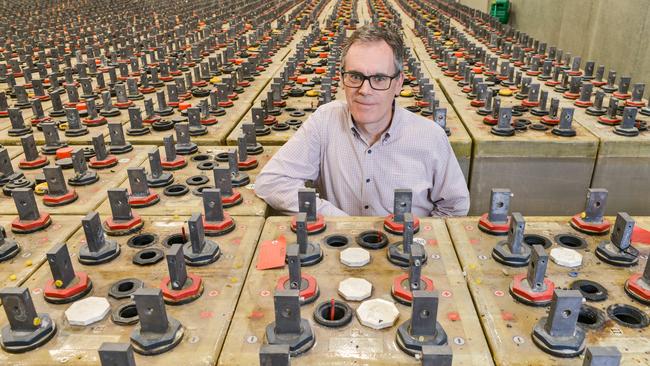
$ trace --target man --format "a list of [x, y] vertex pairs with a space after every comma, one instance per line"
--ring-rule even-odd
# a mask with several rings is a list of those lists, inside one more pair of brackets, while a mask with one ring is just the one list
[[363, 26], [352, 34], [345, 44], [342, 54], [342, 82], [345, 88], [346, 101], [333, 101], [318, 108], [266, 165], [256, 179], [255, 188], [257, 195], [278, 211], [294, 214], [298, 209], [298, 191], [309, 180], [316, 181], [320, 194], [317, 204], [318, 213], [327, 216], [353, 215], [358, 216], [385, 216], [393, 211], [394, 189], [409, 188], [413, 191], [412, 213], [419, 216], [465, 216], [469, 208], [469, 194], [463, 175], [443, 129], [433, 122], [395, 105], [395, 97], [400, 92], [404, 77], [402, 70], [403, 66], [404, 44], [398, 32], [371, 24]]

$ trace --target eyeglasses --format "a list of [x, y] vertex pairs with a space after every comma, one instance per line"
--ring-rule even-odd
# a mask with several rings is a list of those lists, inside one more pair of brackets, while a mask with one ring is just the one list
[[391, 85], [393, 79], [397, 78], [400, 74], [399, 70], [395, 75], [391, 76], [383, 75], [380, 74], [376, 75], [371, 75], [367, 76], [359, 72], [353, 71], [348, 72], [342, 71], [341, 72], [343, 80], [343, 84], [347, 87], [354, 88], [361, 88], [364, 82], [368, 80], [371, 88], [375, 90], [382, 91], [389, 89]]

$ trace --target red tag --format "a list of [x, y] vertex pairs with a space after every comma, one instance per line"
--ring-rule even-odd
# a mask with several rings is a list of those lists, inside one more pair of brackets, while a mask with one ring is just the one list
[[632, 234], [631, 241], [635, 243], [650, 244], [650, 231], [644, 229], [638, 226], [635, 226]]
[[260, 250], [256, 267], [258, 270], [262, 270], [276, 268], [280, 268], [285, 265], [286, 249], [286, 240], [283, 234], [276, 239], [268, 241], [263, 241], [261, 244]]

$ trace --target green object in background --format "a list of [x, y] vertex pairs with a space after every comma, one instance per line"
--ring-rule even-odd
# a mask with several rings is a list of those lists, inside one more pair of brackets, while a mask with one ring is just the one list
[[490, 14], [498, 19], [503, 25], [508, 23], [509, 16], [510, 4], [509, 0], [493, 0], [490, 6]]

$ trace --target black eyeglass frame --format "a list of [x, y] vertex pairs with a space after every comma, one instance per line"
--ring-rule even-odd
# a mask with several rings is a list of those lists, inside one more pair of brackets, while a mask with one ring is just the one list
[[[340, 70], [342, 82], [346, 87], [353, 88], [361, 88], [367, 79], [370, 86], [373, 90], [382, 91], [389, 90], [392, 85], [392, 81], [400, 75], [401, 71], [398, 70], [393, 76], [380, 74], [370, 75], [367, 76], [359, 72], [355, 71], [351, 71], [347, 72], [342, 69]], [[388, 77], [390, 80], [389, 85], [384, 89], [378, 89], [373, 86], [371, 80], [372, 77], [378, 77], [376, 76]], [[345, 83], [345, 74], [353, 74], [361, 76], [363, 79], [359, 86], [350, 86]]]

